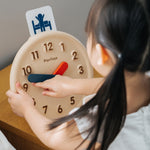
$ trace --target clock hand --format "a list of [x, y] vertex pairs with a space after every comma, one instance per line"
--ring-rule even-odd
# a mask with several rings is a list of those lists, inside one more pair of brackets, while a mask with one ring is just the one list
[[61, 62], [61, 63], [53, 73], [55, 75], [60, 74], [58, 75], [63, 75], [65, 71], [66, 71], [68, 67], [68, 63], [66, 62]]
[[30, 74], [28, 77], [28, 81], [33, 83], [42, 82], [46, 80], [50, 79], [56, 76], [57, 75], [49, 74]]
[[54, 72], [53, 74], [30, 74], [28, 77], [28, 81], [31, 82], [35, 83], [39, 82], [43, 82], [44, 81], [52, 78], [56, 76], [54, 75], [59, 75], [57, 74], [62, 75], [63, 75], [65, 71], [66, 71], [68, 67], [68, 63], [64, 62], [62, 62], [57, 68]]

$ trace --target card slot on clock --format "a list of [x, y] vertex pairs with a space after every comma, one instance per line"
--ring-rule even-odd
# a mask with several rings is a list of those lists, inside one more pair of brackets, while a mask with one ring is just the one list
[[56, 76], [57, 75], [49, 74], [30, 74], [28, 77], [28, 81], [33, 83], [42, 82], [46, 80], [50, 79]]

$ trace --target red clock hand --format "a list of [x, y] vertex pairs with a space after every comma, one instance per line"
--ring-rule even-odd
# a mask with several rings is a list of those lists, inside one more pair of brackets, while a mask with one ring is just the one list
[[65, 71], [66, 71], [68, 67], [68, 63], [66, 62], [62, 62], [53, 73], [53, 75], [58, 75], [56, 74], [63, 75]]

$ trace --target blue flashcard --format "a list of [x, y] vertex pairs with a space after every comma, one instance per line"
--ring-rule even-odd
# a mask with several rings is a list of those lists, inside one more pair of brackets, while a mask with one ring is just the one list
[[26, 18], [29, 30], [31, 36], [36, 34], [40, 32], [49, 31], [54, 30], [52, 31], [57, 31], [56, 26], [53, 14], [52, 8], [49, 6], [45, 6], [43, 7], [27, 11], [26, 14]]

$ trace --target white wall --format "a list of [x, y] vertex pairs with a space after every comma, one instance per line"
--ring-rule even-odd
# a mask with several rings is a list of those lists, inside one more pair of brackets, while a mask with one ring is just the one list
[[84, 28], [87, 16], [92, 3], [95, 0], [23, 0], [0, 0], [0, 69], [4, 68], [6, 66], [11, 63], [16, 53], [23, 43], [28, 39], [29, 35], [28, 29], [25, 16], [26, 11], [29, 10], [41, 7], [46, 5], [50, 5], [52, 7], [56, 23], [57, 29], [58, 30], [63, 31], [69, 33], [73, 35], [77, 38], [84, 44], [86, 43], [86, 36], [84, 30]]

